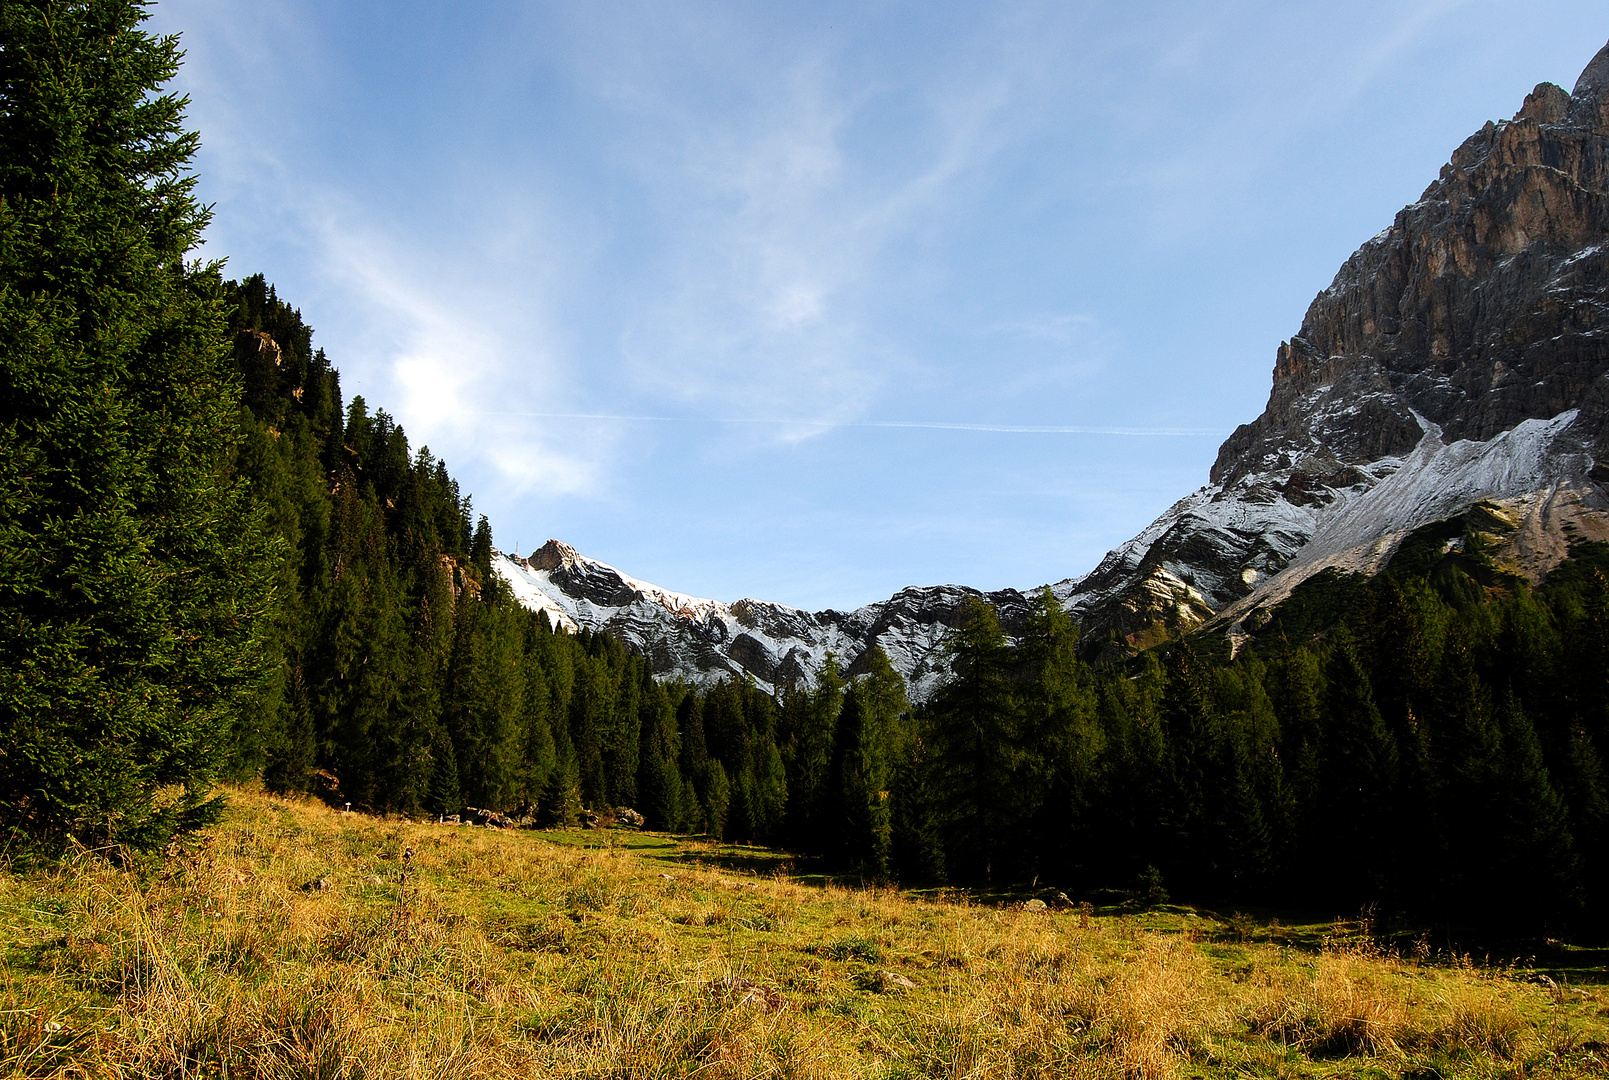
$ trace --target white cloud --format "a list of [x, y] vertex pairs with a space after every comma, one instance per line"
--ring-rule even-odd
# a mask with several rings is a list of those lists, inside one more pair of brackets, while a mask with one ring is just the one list
[[509, 494], [539, 489], [558, 497], [596, 489], [610, 445], [607, 431], [592, 431], [573, 449], [559, 449], [557, 438], [514, 418], [489, 415], [489, 408], [509, 402], [569, 401], [568, 369], [546, 326], [546, 315], [527, 298], [516, 299], [500, 281], [496, 263], [465, 268], [459, 259], [373, 234], [348, 222], [355, 214], [327, 213], [318, 232], [321, 263], [326, 278], [366, 314], [367, 340], [378, 346], [368, 362], [393, 389], [398, 415], [408, 419], [413, 440], [448, 446], [486, 460], [497, 469]]
[[1385, 34], [1362, 52], [1348, 74], [1339, 101], [1346, 101], [1363, 92], [1382, 70], [1415, 45], [1437, 24], [1468, 4], [1468, 0], [1422, 0], [1418, 3], [1408, 5]]
[[[215, 219], [206, 252], [211, 257], [234, 255], [229, 273], [265, 271], [287, 300], [300, 306], [341, 371], [346, 394], [365, 393], [372, 408], [384, 407], [404, 423], [412, 442], [453, 457], [455, 470], [477, 459], [492, 466], [508, 494], [540, 490], [557, 497], [597, 490], [613, 443], [607, 428], [557, 436], [519, 421], [484, 416], [488, 403], [550, 400], [568, 404], [574, 389], [563, 346], [541, 304], [574, 236], [549, 226], [545, 205], [485, 169], [472, 175], [481, 196], [468, 215], [475, 225], [446, 239], [431, 235], [429, 213], [400, 221], [386, 219], [384, 193], [363, 189], [357, 180], [325, 172], [299, 137], [298, 117], [317, 78], [321, 44], [296, 5], [167, 1], [158, 28], [182, 27], [188, 53], [178, 86], [193, 96], [191, 121], [203, 130], [204, 196], [229, 202], [233, 212]], [[282, 257], [278, 267], [243, 263], [240, 250]], [[297, 42], [295, 49], [266, 48], [267, 42]]]

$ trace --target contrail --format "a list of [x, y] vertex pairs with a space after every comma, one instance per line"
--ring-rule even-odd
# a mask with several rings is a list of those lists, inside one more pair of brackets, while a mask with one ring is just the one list
[[1020, 425], [929, 421], [832, 421], [777, 418], [690, 417], [613, 414], [506, 411], [466, 411], [459, 415], [498, 416], [543, 419], [660, 423], [740, 424], [828, 428], [870, 428], [938, 430], [1001, 433], [1099, 435], [1126, 436], [1204, 436], [1221, 434], [1217, 429], [1113, 426]]

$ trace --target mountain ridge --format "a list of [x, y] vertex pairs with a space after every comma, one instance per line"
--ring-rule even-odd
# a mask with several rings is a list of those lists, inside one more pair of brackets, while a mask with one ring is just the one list
[[[1609, 439], [1609, 54], [1607, 44], [1584, 69], [1571, 92], [1541, 82], [1511, 120], [1488, 122], [1459, 146], [1418, 200], [1354, 252], [1309, 306], [1299, 331], [1277, 348], [1268, 405], [1222, 443], [1204, 486], [1187, 495], [1088, 573], [1049, 586], [1084, 629], [1086, 642], [1111, 659], [1210, 624], [1238, 643], [1298, 584], [1327, 567], [1373, 574], [1413, 529], [1484, 506], [1483, 527], [1498, 560], [1535, 581], [1565, 557], [1572, 539], [1609, 539], [1609, 464], [1597, 460]], [[650, 658], [657, 673], [701, 681], [744, 675], [770, 686], [811, 677], [831, 651], [852, 671], [873, 644], [882, 647], [920, 701], [948, 674], [942, 641], [968, 595], [994, 602], [1009, 633], [1028, 610], [1026, 591], [914, 586], [850, 612], [809, 612], [750, 598], [726, 605], [647, 585], [552, 540], [528, 560], [501, 558], [498, 571], [561, 621], [616, 633]]]

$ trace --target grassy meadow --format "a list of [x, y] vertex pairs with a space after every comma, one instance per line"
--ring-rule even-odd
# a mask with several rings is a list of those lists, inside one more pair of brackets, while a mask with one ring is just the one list
[[1519, 964], [1492, 966], [1421, 951], [1390, 954], [1352, 926], [1294, 927], [1170, 908], [1127, 914], [986, 904], [959, 894], [914, 894], [794, 878], [781, 857], [652, 834], [510, 832], [375, 819], [239, 790], [223, 823], [164, 859], [130, 872], [84, 852], [60, 868], [1, 872], [0, 1075], [143, 1077], [1143, 1077], [1580, 1077], [1609, 1075], [1609, 985], [1551, 980]]

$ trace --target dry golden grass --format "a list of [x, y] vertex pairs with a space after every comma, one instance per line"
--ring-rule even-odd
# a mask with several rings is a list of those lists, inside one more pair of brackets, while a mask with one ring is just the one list
[[1112, 919], [917, 900], [892, 891], [822, 888], [667, 859], [687, 851], [666, 839], [655, 852], [627, 850], [620, 837], [513, 833], [377, 820], [238, 791], [228, 819], [194, 846], [144, 873], [123, 872], [88, 854], [55, 871], [0, 874], [5, 949], [0, 999], [0, 1075], [143, 1077], [1000, 1077], [1604, 1076], [1609, 1070], [1608, 994], [1531, 986], [1512, 972], [1402, 960], [1360, 945], [1305, 953], [1271, 944], [1226, 944], [1220, 925], [1191, 916]]

